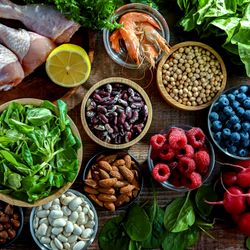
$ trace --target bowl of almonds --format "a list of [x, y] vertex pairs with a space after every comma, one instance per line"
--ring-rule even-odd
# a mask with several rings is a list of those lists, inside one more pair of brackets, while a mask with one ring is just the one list
[[100, 152], [93, 156], [88, 162], [86, 166], [83, 174], [84, 186], [84, 190], [86, 194], [93, 202], [99, 206], [104, 208], [110, 211], [114, 211], [118, 209], [122, 209], [128, 206], [135, 201], [138, 197], [142, 189], [143, 185], [143, 180], [139, 165], [135, 158], [126, 151], [116, 151], [108, 151]]
[[218, 53], [211, 47], [203, 43], [192, 41], [188, 41], [177, 44], [171, 48], [170, 53], [165, 55], [160, 62], [157, 69], [157, 82], [158, 88], [162, 96], [169, 104], [182, 110], [194, 111], [203, 109], [207, 107], [219, 96], [226, 86], [227, 76], [226, 68], [222, 59]]

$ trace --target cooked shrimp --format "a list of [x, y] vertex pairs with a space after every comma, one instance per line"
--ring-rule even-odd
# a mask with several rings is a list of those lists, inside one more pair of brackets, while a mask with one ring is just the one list
[[114, 51], [118, 53], [120, 53], [120, 45], [119, 41], [123, 38], [122, 37], [120, 33], [119, 29], [118, 29], [114, 31], [110, 37], [111, 46]]
[[159, 53], [162, 51], [166, 51], [164, 52], [169, 53], [170, 51], [170, 49], [168, 45], [167, 46], [167, 41], [158, 33], [152, 25], [146, 23], [142, 23], [141, 26], [141, 27], [144, 32], [143, 31], [146, 40], [151, 43], [151, 44], [155, 46]]
[[151, 66], [153, 69], [155, 66], [155, 62], [158, 56], [159, 55], [154, 46], [155, 45], [152, 45], [145, 42], [147, 41], [142, 41], [142, 46], [145, 59]]

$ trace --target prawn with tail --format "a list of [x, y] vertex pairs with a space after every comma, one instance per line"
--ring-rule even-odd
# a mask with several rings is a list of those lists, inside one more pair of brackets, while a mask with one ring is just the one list
[[139, 12], [130, 12], [125, 14], [120, 18], [119, 22], [122, 26], [121, 28], [117, 29], [111, 34], [110, 39], [112, 49], [116, 52], [120, 54], [120, 40], [123, 40], [127, 50], [129, 57], [138, 65], [143, 64], [144, 60], [148, 62], [151, 67], [155, 68], [155, 63], [158, 57], [162, 51], [169, 52], [169, 47], [167, 42], [160, 34], [157, 30], [161, 30], [159, 24], [152, 17], [147, 14]]

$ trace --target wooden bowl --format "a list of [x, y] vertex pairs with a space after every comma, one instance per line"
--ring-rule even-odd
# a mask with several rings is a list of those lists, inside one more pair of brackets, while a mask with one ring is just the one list
[[[207, 45], [203, 43], [192, 41], [187, 41], [185, 42], [179, 43], [172, 47], [169, 54], [165, 54], [159, 63], [158, 67], [157, 68], [157, 82], [158, 88], [162, 96], [165, 100], [166, 102], [175, 107], [179, 109], [189, 111], [193, 111], [200, 110], [206, 108], [211, 105], [212, 102], [221, 94], [224, 89], [226, 85], [227, 78], [227, 74], [225, 65], [221, 57], [220, 56], [214, 49]], [[170, 96], [170, 95], [166, 89], [165, 85], [163, 84], [162, 75], [162, 70], [163, 66], [168, 58], [176, 51], [180, 48], [182, 47], [186, 47], [188, 46], [197, 46], [207, 50], [213, 54], [219, 62], [221, 67], [222, 75], [223, 73], [223, 78], [220, 89], [213, 98], [209, 101], [203, 104], [195, 106], [189, 106], [182, 104], [178, 102]]]
[[[40, 206], [49, 202], [60, 196], [69, 189], [73, 182], [68, 182], [68, 183], [59, 189], [55, 190], [52, 191], [49, 196], [43, 198], [36, 201], [32, 203], [30, 203], [14, 198], [9, 195], [0, 193], [0, 200], [2, 200], [12, 205], [24, 207], [31, 207]], [[1, 112], [6, 109], [8, 105], [12, 102], [16, 102], [22, 104], [30, 104], [35, 106], [39, 106], [43, 101], [43, 100], [31, 98], [25, 98], [21, 99], [17, 99], [7, 102], [4, 104], [0, 105], [0, 112]], [[70, 121], [70, 125], [74, 135], [75, 135], [81, 140], [80, 134], [77, 128], [72, 119], [68, 116], [68, 118]], [[83, 151], [82, 147], [82, 143], [81, 142], [81, 147], [79, 148], [77, 153], [77, 157], [79, 161], [78, 174], [81, 167]]]
[[[84, 128], [87, 134], [93, 141], [102, 146], [106, 148], [115, 149], [122, 149], [130, 147], [138, 142], [144, 137], [148, 130], [150, 126], [152, 119], [152, 106], [149, 98], [145, 91], [138, 85], [134, 82], [130, 80], [124, 78], [118, 77], [110, 77], [112, 78], [107, 78], [98, 82], [88, 90], [88, 91], [84, 97], [81, 107], [81, 120]], [[86, 119], [85, 112], [87, 102], [92, 93], [97, 89], [102, 86], [108, 84], [108, 83], [112, 84], [113, 83], [117, 83], [127, 85], [138, 92], [141, 95], [145, 102], [148, 108], [148, 115], [147, 120], [144, 127], [142, 131], [137, 137], [130, 141], [126, 143], [118, 144], [113, 144], [103, 141], [96, 136], [91, 130]]]

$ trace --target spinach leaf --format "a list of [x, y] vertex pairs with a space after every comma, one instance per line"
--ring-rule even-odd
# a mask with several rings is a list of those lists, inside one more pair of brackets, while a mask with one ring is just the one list
[[215, 200], [217, 199], [217, 195], [211, 186], [206, 185], [202, 185], [197, 191], [195, 197], [195, 201], [196, 207], [199, 213], [202, 218], [207, 218], [211, 214], [213, 207], [213, 206], [208, 204], [204, 202], [204, 199], [211, 200]]
[[250, 237], [247, 237], [246, 242], [246, 248], [249, 250], [250, 250]]
[[141, 248], [141, 247], [140, 243], [136, 241], [130, 240], [128, 250], [140, 250]]
[[33, 165], [33, 160], [31, 152], [26, 142], [25, 141], [22, 145], [22, 157], [25, 162], [30, 166], [32, 167]]
[[32, 108], [27, 111], [27, 119], [32, 125], [39, 126], [46, 124], [51, 118], [52, 120], [52, 113], [49, 109], [43, 108]]
[[125, 234], [124, 229], [121, 224], [124, 218], [125, 217], [120, 215], [111, 219], [106, 222], [100, 232], [98, 240], [99, 245], [100, 249], [105, 250], [109, 250], [113, 249], [113, 250], [117, 249], [122, 250], [127, 250], [129, 246], [130, 240], [126, 233]]
[[147, 215], [143, 208], [141, 207], [137, 204], [133, 205], [129, 210], [127, 216], [124, 222], [124, 228], [126, 232], [129, 236], [131, 240], [138, 241], [143, 241], [147, 239], [151, 233], [152, 229], [152, 224], [151, 224]]
[[164, 220], [164, 224], [166, 229], [171, 232], [180, 232], [188, 229], [188, 228], [194, 224], [195, 220], [195, 216], [192, 204], [189, 198], [190, 194], [190, 192], [188, 192], [187, 196], [182, 198], [178, 198], [171, 202], [167, 207], [165, 211]]

